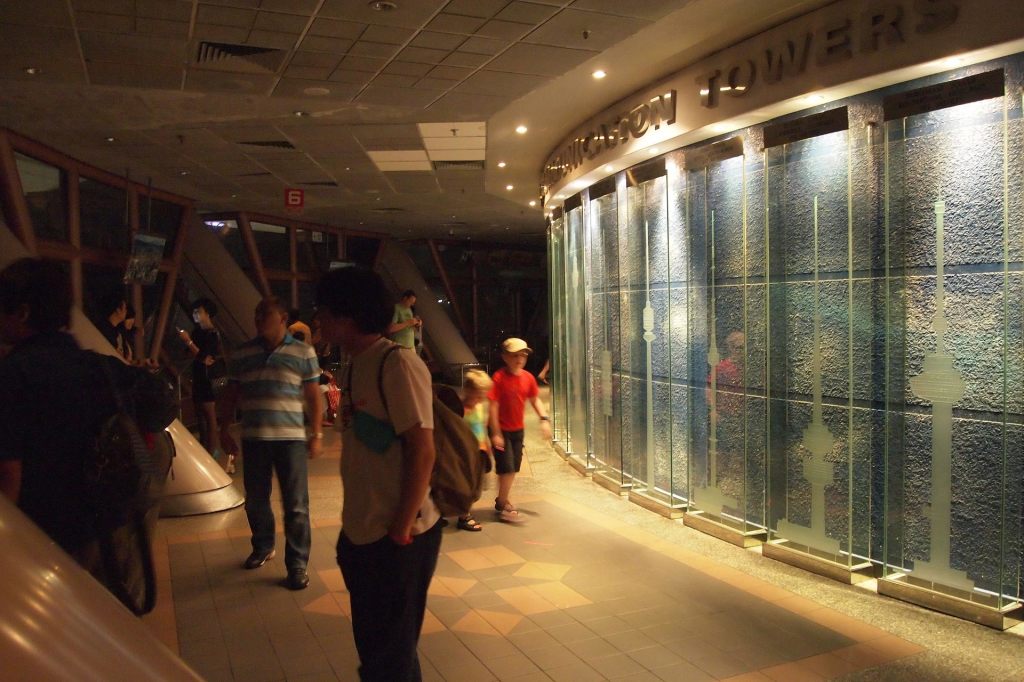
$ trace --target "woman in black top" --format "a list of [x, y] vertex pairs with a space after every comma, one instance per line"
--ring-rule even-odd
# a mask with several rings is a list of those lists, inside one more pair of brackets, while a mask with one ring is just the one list
[[[217, 368], [223, 368], [223, 353], [220, 337], [211, 320], [217, 315], [217, 306], [208, 298], [199, 298], [192, 305], [192, 318], [195, 326], [191, 336], [184, 330], [180, 330], [179, 334], [193, 356], [192, 371], [192, 397], [200, 423], [202, 445], [216, 458], [218, 430], [215, 396], [213, 383], [216, 378]], [[230, 474], [234, 466], [229, 457], [226, 468]]]

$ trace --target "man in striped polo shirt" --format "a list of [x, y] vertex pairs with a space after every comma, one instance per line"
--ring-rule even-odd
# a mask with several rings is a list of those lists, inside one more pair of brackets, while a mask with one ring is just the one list
[[[304, 589], [308, 584], [307, 565], [311, 541], [306, 454], [311, 460], [320, 454], [322, 438], [319, 379], [320, 371], [314, 349], [287, 333], [287, 310], [277, 297], [269, 297], [260, 302], [255, 311], [255, 323], [258, 336], [237, 348], [229, 362], [229, 385], [222, 398], [221, 446], [230, 455], [239, 449], [228, 431], [240, 399], [244, 464], [245, 508], [252, 535], [252, 552], [243, 564], [246, 569], [258, 568], [275, 556], [275, 522], [270, 503], [272, 472], [276, 470], [282, 495], [286, 541], [285, 562], [288, 573], [286, 584], [292, 590]], [[310, 419], [308, 438], [304, 424], [304, 407]]]

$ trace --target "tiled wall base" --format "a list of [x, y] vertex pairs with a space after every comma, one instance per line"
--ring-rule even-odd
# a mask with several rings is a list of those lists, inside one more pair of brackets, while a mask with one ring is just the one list
[[1024, 621], [1024, 607], [1018, 603], [1013, 603], [1003, 607], [987, 606], [971, 600], [937, 592], [910, 582], [910, 576], [903, 574], [895, 574], [878, 580], [878, 593], [963, 619], [968, 620], [996, 629], [1005, 630]]
[[876, 577], [876, 566], [870, 562], [865, 562], [852, 565], [844, 564], [829, 560], [794, 548], [785, 540], [774, 540], [764, 544], [762, 550], [764, 556], [846, 584], [855, 584], [869, 580]]
[[765, 531], [760, 529], [752, 531], [742, 532], [716, 520], [712, 517], [700, 511], [687, 511], [683, 517], [685, 525], [699, 531], [743, 548], [753, 547], [762, 544], [765, 540]]

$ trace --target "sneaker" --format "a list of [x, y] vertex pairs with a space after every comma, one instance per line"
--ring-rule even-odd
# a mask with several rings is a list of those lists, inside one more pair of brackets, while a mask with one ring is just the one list
[[225, 472], [230, 475], [232, 475], [236, 473], [235, 455], [227, 455], [227, 461], [225, 467]]
[[264, 565], [269, 560], [273, 558], [276, 554], [274, 548], [266, 551], [258, 551], [254, 550], [244, 562], [243, 567], [248, 570], [256, 569]]
[[289, 570], [285, 585], [291, 590], [301, 590], [306, 588], [309, 583], [309, 578], [305, 568], [294, 568]]

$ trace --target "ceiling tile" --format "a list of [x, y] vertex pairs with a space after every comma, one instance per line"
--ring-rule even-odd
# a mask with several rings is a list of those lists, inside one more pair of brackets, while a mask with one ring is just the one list
[[327, 67], [316, 67], [308, 66], [295, 65], [287, 67], [284, 75], [290, 78], [305, 79], [315, 81], [323, 81], [327, 80], [333, 71], [333, 68]]
[[449, 54], [445, 51], [419, 47], [407, 47], [399, 53], [398, 58], [403, 61], [430, 64], [438, 64]]
[[384, 105], [419, 108], [427, 106], [437, 96], [436, 92], [429, 90], [405, 88], [379, 87], [372, 83], [355, 98], [356, 101]]
[[71, 22], [70, 14], [65, 0], [4, 0], [0, 5], [0, 23], [58, 26], [70, 26]]
[[395, 74], [407, 76], [423, 76], [431, 70], [432, 66], [428, 64], [423, 64], [398, 61], [393, 61], [384, 68], [383, 72], [387, 74]]
[[246, 42], [250, 45], [283, 49], [289, 49], [294, 46], [298, 39], [298, 34], [282, 33], [263, 30], [252, 30]]
[[456, 80], [461, 80], [468, 76], [473, 70], [465, 67], [445, 66], [437, 66], [428, 73], [430, 78], [434, 78]]
[[333, 68], [337, 66], [340, 60], [339, 56], [318, 52], [297, 51], [293, 56], [289, 66], [324, 67]]
[[368, 151], [367, 154], [375, 163], [387, 162], [410, 161], [419, 161], [426, 160], [427, 156], [425, 150], [419, 149], [412, 150], [378, 151]]
[[338, 69], [329, 77], [329, 81], [333, 83], [341, 83], [361, 86], [368, 83], [376, 71], [358, 71], [342, 69]]
[[326, 53], [337, 54], [344, 54], [351, 48], [353, 41], [348, 39], [320, 36], [307, 35], [303, 40], [300, 46], [303, 50], [317, 51]]
[[[601, 51], [610, 47], [648, 25], [647, 21], [625, 17], [618, 17], [613, 19], [594, 13], [569, 10], [564, 10], [532, 32], [523, 42]], [[582, 37], [585, 31], [588, 37]]]
[[166, 66], [155, 64], [149, 64], [142, 70], [135, 64], [114, 63], [98, 61], [92, 61], [88, 66], [91, 83], [95, 85], [118, 86], [143, 88], [172, 89], [176, 90], [180, 89], [182, 78], [182, 67]]
[[317, 18], [313, 23], [309, 32], [312, 35], [335, 37], [339, 38], [356, 39], [360, 37], [363, 32], [367, 27], [366, 24], [322, 18]]
[[269, 12], [259, 11], [253, 28], [271, 31], [286, 33], [301, 33], [305, 28], [308, 22], [308, 17], [298, 16], [273, 12]]
[[133, 15], [135, 11], [135, 4], [133, 0], [73, 0], [72, 4], [77, 14], [78, 11], [85, 11], [129, 15]]
[[518, 97], [546, 82], [548, 78], [541, 76], [521, 74], [516, 74], [485, 70], [474, 73], [455, 89], [466, 94], [476, 94], [497, 95], [509, 97]]
[[169, 37], [188, 38], [189, 23], [159, 19], [153, 19], [140, 17], [136, 19], [135, 24], [137, 33], [163, 36]]
[[447, 0], [400, 0], [398, 9], [394, 11], [376, 11], [370, 8], [369, 3], [358, 0], [326, 0], [319, 12], [319, 16], [341, 18], [370, 24], [418, 28], [446, 4]]
[[249, 29], [245, 28], [215, 25], [213, 24], [197, 24], [195, 28], [195, 38], [199, 40], [204, 40], [216, 42], [233, 43], [241, 43], [245, 41], [249, 33]]
[[433, 31], [471, 35], [485, 22], [485, 19], [473, 17], [449, 14], [441, 14], [433, 18], [425, 28], [430, 31]]
[[465, 37], [461, 35], [420, 31], [413, 39], [410, 43], [411, 46], [421, 47], [444, 50], [450, 50], [456, 48], [465, 41]]
[[489, 37], [510, 40], [518, 40], [534, 28], [533, 24], [525, 24], [514, 22], [495, 20], [490, 20], [478, 30], [478, 35]]
[[135, 14], [140, 17], [182, 22], [187, 22], [191, 21], [192, 2], [185, 0], [135, 0]]
[[436, 193], [440, 192], [440, 187], [432, 171], [432, 166], [429, 166], [429, 172], [408, 172], [389, 174], [386, 178], [397, 192], [418, 194], [421, 193]]
[[[452, 122], [424, 123], [417, 124], [419, 131], [424, 140], [430, 142], [439, 139], [486, 139], [486, 123], [481, 121], [476, 122], [468, 121]], [[456, 133], [451, 133], [452, 129], [456, 129]]]
[[205, 4], [228, 6], [246, 8], [256, 8], [260, 6], [260, 0], [201, 0]]
[[376, 165], [381, 171], [390, 172], [427, 171], [432, 171], [432, 165], [428, 159], [423, 161], [410, 161], [388, 162], [381, 162]]
[[309, 16], [317, 6], [319, 0], [262, 0], [259, 7], [264, 10], [306, 15], [304, 16]]
[[380, 58], [384, 60], [390, 59], [397, 52], [398, 46], [390, 44], [371, 42], [363, 40], [358, 40], [349, 50], [349, 54], [356, 56]]
[[490, 18], [508, 4], [508, 0], [452, 0], [445, 8], [445, 13], [465, 15], [475, 17]]
[[430, 149], [427, 154], [431, 161], [477, 161], [485, 159], [485, 149]]
[[180, 66], [186, 58], [186, 45], [184, 41], [148, 36], [116, 34], [85, 31], [80, 31], [79, 35], [83, 54], [88, 61], [103, 61], [124, 64], [128, 66], [140, 64], [160, 64]]
[[456, 85], [460, 81], [447, 79], [429, 78], [422, 78], [413, 87], [420, 89], [440, 91], [446, 90]]
[[281, 79], [274, 90], [273, 95], [277, 97], [314, 97], [326, 99], [348, 99], [357, 93], [362, 83], [346, 83], [323, 80], [309, 80], [287, 77]]
[[80, 30], [95, 30], [112, 32], [127, 33], [132, 31], [134, 27], [134, 22], [132, 17], [124, 15], [88, 12], [76, 12], [76, 24]]
[[442, 61], [442, 64], [472, 68], [476, 68], [486, 63], [493, 58], [486, 55], [458, 51], [450, 54]]
[[534, 45], [518, 43], [491, 61], [487, 66], [489, 70], [539, 74], [553, 76], [561, 75], [598, 54], [598, 52], [568, 49], [543, 45]]
[[255, 20], [256, 12], [250, 10], [207, 5], [201, 4], [198, 9], [196, 21], [202, 23], [251, 28]]
[[463, 44], [459, 46], [459, 51], [491, 55], [495, 55], [510, 45], [508, 41], [482, 37], [478, 36], [473, 36], [466, 40]]
[[[530, 2], [515, 1], [510, 3], [495, 16], [495, 19], [536, 25], [545, 21], [555, 14], [559, 10], [551, 6], [540, 5]], [[633, 4], [645, 4], [643, 3], [629, 3]]]
[[390, 87], [409, 87], [419, 80], [417, 76], [413, 76], [394, 74], [380, 74], [373, 79], [371, 87], [387, 86]]
[[362, 39], [374, 42], [385, 43], [397, 45], [401, 45], [405, 43], [411, 38], [415, 31], [411, 29], [405, 28], [388, 26], [370, 25], [362, 35]]
[[243, 94], [266, 94], [273, 85], [275, 77], [270, 74], [249, 74], [235, 73], [189, 68], [187, 75], [185, 89], [191, 91], [210, 92], [227, 92]]
[[417, 125], [412, 123], [400, 123], [398, 124], [369, 124], [355, 125], [351, 127], [351, 134], [364, 146], [370, 147], [379, 142], [398, 139], [412, 139], [416, 142], [407, 149], [418, 149], [422, 147], [421, 139]]
[[574, 10], [588, 10], [601, 12], [614, 15], [639, 18], [653, 21], [661, 18], [687, 4], [678, 0], [645, 0], [641, 2], [624, 3], [620, 0], [577, 0], [571, 5]]

